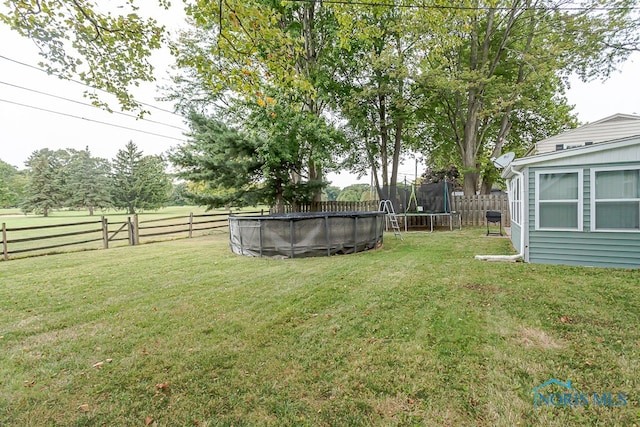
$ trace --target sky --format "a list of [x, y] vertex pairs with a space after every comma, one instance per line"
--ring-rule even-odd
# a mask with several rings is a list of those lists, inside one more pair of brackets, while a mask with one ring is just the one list
[[[170, 58], [168, 54], [154, 56], [153, 62], [157, 66], [155, 83], [144, 84], [135, 94], [140, 101], [158, 108], [148, 108], [152, 112], [142, 120], [80, 104], [90, 102], [82, 96], [87, 87], [52, 76], [36, 69], [40, 60], [36, 45], [0, 23], [0, 131], [0, 159], [21, 169], [29, 156], [35, 151], [43, 148], [56, 149], [71, 148], [81, 150], [88, 146], [93, 156], [111, 159], [131, 140], [146, 154], [161, 154], [186, 141], [184, 134], [188, 127], [179, 115], [172, 113], [173, 105], [158, 100], [163, 94], [157, 86], [170, 84]], [[567, 96], [582, 123], [592, 122], [617, 113], [640, 114], [640, 53], [634, 53], [609, 80], [585, 83], [573, 78]], [[334, 186], [343, 187], [355, 183], [369, 183], [371, 178], [342, 173], [327, 176]], [[413, 180], [416, 167], [414, 157], [408, 157], [400, 168], [400, 179]], [[181, 23], [168, 24], [170, 31]], [[424, 168], [418, 167], [418, 175]], [[117, 110], [115, 101], [111, 106]]]

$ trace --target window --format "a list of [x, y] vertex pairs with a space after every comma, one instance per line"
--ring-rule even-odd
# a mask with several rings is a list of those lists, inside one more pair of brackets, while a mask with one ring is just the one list
[[629, 230], [640, 231], [640, 167], [633, 168], [605, 168], [592, 170], [591, 177], [592, 185], [596, 188], [592, 191], [591, 204], [592, 215], [591, 226], [591, 231], [606, 231]]
[[545, 230], [582, 230], [582, 170], [574, 170], [570, 171], [555, 171], [551, 172], [541, 171], [536, 171], [536, 190], [535, 194], [536, 202], [536, 229]]
[[509, 191], [510, 209], [511, 221], [517, 225], [521, 225], [521, 211], [522, 203], [521, 184], [521, 180], [519, 176], [510, 180]]

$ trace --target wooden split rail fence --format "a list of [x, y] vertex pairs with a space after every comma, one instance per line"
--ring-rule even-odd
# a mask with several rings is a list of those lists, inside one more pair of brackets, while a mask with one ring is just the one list
[[[217, 213], [169, 217], [145, 220], [140, 221], [138, 215], [130, 216], [123, 220], [117, 221], [110, 221], [106, 216], [96, 220], [60, 224], [42, 225], [26, 227], [7, 227], [6, 223], [2, 223], [2, 243], [3, 259], [7, 260], [11, 257], [26, 255], [42, 255], [61, 251], [62, 248], [72, 247], [76, 250], [107, 249], [114, 246], [133, 245], [170, 238], [191, 237], [195, 235], [202, 235], [212, 230], [227, 227], [229, 213]], [[244, 211], [239, 214], [263, 214], [265, 211]]]

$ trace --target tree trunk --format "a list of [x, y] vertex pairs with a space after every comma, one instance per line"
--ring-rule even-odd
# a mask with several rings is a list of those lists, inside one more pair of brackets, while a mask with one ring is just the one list
[[478, 120], [479, 102], [475, 97], [475, 93], [471, 90], [469, 93], [469, 105], [464, 130], [463, 150], [462, 155], [463, 177], [463, 190], [465, 195], [475, 195], [478, 188], [479, 173], [476, 162], [476, 154], [478, 147]]
[[482, 183], [481, 185], [480, 194], [490, 194], [492, 189], [493, 183], [494, 182], [486, 177], [483, 177]]
[[276, 186], [275, 208], [275, 213], [280, 214], [286, 213], [284, 211], [284, 206], [283, 187], [281, 183], [277, 181]]
[[394, 145], [394, 149], [392, 161], [392, 167], [391, 180], [390, 184], [392, 189], [392, 194], [390, 194], [390, 198], [394, 200], [396, 195], [397, 181], [398, 175], [399, 161], [401, 149], [402, 136], [404, 121], [402, 118], [398, 118], [396, 122], [395, 136]]
[[94, 207], [92, 206], [90, 206], [88, 207], [89, 211], [89, 215], [92, 216], [94, 215]]
[[388, 153], [387, 149], [388, 137], [388, 129], [386, 123], [386, 102], [384, 94], [378, 94], [378, 108], [380, 132], [380, 148], [381, 164], [382, 182], [383, 188], [386, 188], [387, 197], [391, 197], [389, 186], [388, 165]]

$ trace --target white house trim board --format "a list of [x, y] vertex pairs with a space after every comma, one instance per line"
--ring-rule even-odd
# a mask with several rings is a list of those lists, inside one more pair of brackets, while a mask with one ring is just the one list
[[507, 179], [507, 184], [509, 199], [509, 205], [511, 222], [512, 222], [520, 226], [522, 225], [522, 205], [523, 201], [522, 196], [523, 195], [522, 188], [522, 180], [520, 176], [517, 176], [508, 180]]
[[[600, 229], [596, 228], [596, 218], [597, 214], [596, 207], [596, 173], [604, 171], [633, 170], [640, 170], [640, 165], [631, 165], [627, 166], [620, 166], [604, 167], [590, 168], [590, 175], [591, 188], [590, 201], [591, 219], [590, 230], [591, 232], [606, 233], [618, 233], [622, 232], [627, 233], [640, 233], [640, 229]], [[630, 202], [637, 202], [639, 206], [638, 208], [640, 211], [640, 198], [632, 199], [600, 199], [599, 201], [604, 202], [611, 201], [615, 202], [619, 201]]]
[[[534, 204], [535, 214], [535, 231], [583, 231], [583, 168], [573, 168], [571, 169], [555, 169], [535, 170], [535, 200]], [[540, 226], [540, 175], [557, 174], [564, 174], [562, 173], [577, 174], [578, 186], [576, 204], [577, 224], [576, 228], [565, 227], [551, 228], [545, 228]], [[567, 200], [544, 200], [543, 203], [567, 203]], [[575, 202], [570, 199], [571, 204]]]
[[521, 170], [523, 166], [529, 166], [549, 162], [549, 167], [551, 162], [585, 155], [585, 156], [610, 150], [620, 149], [627, 147], [632, 149], [626, 151], [624, 161], [640, 161], [640, 134], [633, 136], [592, 145], [549, 153], [515, 159], [511, 164], [506, 167], [501, 174], [503, 178], [509, 177], [513, 174], [514, 170]]

